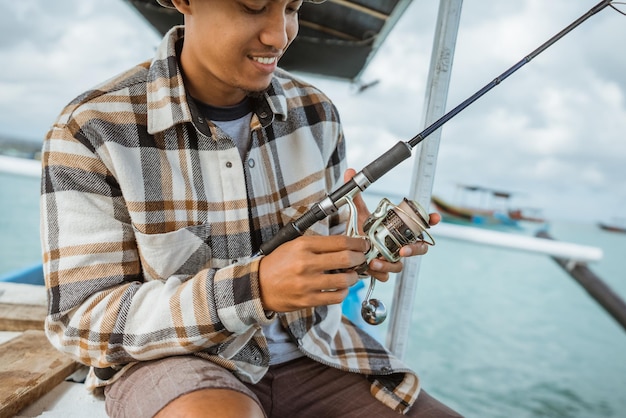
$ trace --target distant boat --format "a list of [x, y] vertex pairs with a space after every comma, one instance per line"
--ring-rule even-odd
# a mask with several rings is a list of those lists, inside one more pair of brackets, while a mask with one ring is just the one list
[[610, 223], [598, 222], [598, 226], [602, 229], [611, 232], [626, 233], [626, 222], [616, 223]]
[[[467, 224], [486, 227], [508, 227], [521, 228], [525, 222], [541, 224], [547, 222], [538, 213], [536, 209], [511, 208], [508, 201], [512, 196], [512, 192], [497, 190], [480, 186], [468, 185], [458, 185], [459, 190], [464, 194], [461, 203], [451, 203], [436, 195], [431, 196], [432, 203], [439, 212], [444, 222]], [[473, 199], [472, 204], [467, 203], [470, 197]]]

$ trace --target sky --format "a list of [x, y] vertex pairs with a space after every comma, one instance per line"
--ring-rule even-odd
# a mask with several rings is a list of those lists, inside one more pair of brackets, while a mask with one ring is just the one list
[[[433, 193], [459, 204], [458, 184], [470, 184], [513, 192], [512, 205], [538, 209], [547, 219], [617, 222], [626, 217], [626, 55], [621, 46], [626, 38], [626, 17], [607, 7], [582, 24], [443, 126], [434, 173]], [[63, 107], [81, 92], [152, 56], [161, 37], [123, 0], [65, 0], [57, 2], [21, 1], [0, 1], [0, 136], [40, 142]], [[358, 171], [400, 141], [407, 141], [424, 129], [423, 108], [439, 2], [432, 0], [414, 0], [362, 74], [362, 82], [379, 82], [360, 94], [351, 82], [300, 75], [326, 92], [339, 108], [347, 140], [349, 164]], [[463, 4], [454, 55], [446, 111], [459, 104], [597, 4], [595, 0], [517, 0], [466, 0]], [[416, 158], [409, 158], [369, 188], [396, 200], [399, 195], [409, 196]]]

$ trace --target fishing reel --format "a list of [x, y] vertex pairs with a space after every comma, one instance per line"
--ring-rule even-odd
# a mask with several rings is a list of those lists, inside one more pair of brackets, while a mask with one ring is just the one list
[[[425, 230], [431, 227], [428, 222], [429, 216], [426, 210], [415, 201], [404, 198], [400, 205], [395, 205], [385, 198], [381, 200], [377, 208], [366, 220], [363, 225], [363, 235], [359, 234], [357, 210], [351, 196], [346, 196], [346, 202], [350, 209], [350, 216], [346, 233], [348, 236], [366, 238], [370, 244], [370, 248], [365, 254], [366, 261], [354, 270], [363, 278], [370, 277], [366, 274], [369, 262], [376, 258], [383, 258], [391, 262], [397, 262], [400, 258], [399, 251], [403, 246], [419, 242], [424, 242], [429, 245], [434, 245], [434, 238]], [[376, 279], [371, 276], [369, 287], [365, 299], [362, 303], [361, 310], [361, 316], [368, 324], [377, 325], [383, 322], [387, 316], [387, 309], [381, 300], [370, 298], [375, 286]]]

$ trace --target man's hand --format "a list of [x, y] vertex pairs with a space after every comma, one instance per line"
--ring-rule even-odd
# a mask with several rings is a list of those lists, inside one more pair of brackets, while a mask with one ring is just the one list
[[359, 278], [353, 268], [365, 262], [365, 255], [368, 243], [363, 239], [341, 235], [337, 236], [302, 236], [281, 245], [261, 260], [259, 271], [262, 303], [265, 310], [280, 312], [287, 312], [309, 307], [342, 303], [347, 295], [349, 287], [355, 284]]
[[[337, 236], [302, 236], [281, 245], [261, 260], [259, 270], [262, 304], [267, 311], [288, 312], [304, 308], [342, 303], [348, 293], [348, 289], [358, 281], [359, 277], [353, 269], [365, 262], [365, 254], [368, 250], [369, 243], [365, 239], [341, 235]], [[393, 263], [378, 257], [369, 263], [368, 274], [380, 281], [387, 281], [390, 273], [399, 273], [404, 268], [401, 261]], [[357, 194], [353, 199], [358, 215], [359, 235], [363, 235], [362, 226], [370, 213], [361, 195]], [[400, 251], [400, 256], [405, 257], [425, 254], [429, 248], [427, 244], [420, 242], [405, 246]], [[349, 168], [344, 175], [344, 181], [349, 181], [357, 172]], [[435, 225], [442, 219], [434, 212], [429, 219], [430, 225]]]
[[[368, 274], [380, 281], [386, 282], [389, 278], [389, 273], [398, 273], [402, 271], [403, 265], [401, 261], [393, 263], [381, 258], [370, 260]], [[419, 242], [414, 244], [404, 246], [400, 249], [399, 256], [404, 257], [422, 255], [427, 254], [429, 245], [423, 242]], [[359, 235], [363, 235], [362, 226], [370, 213], [360, 193], [352, 199], [358, 212]], [[439, 223], [441, 219], [440, 215], [432, 212], [429, 216], [429, 224], [433, 226]], [[353, 169], [347, 169], [344, 175], [344, 182], [349, 181], [357, 172]]]

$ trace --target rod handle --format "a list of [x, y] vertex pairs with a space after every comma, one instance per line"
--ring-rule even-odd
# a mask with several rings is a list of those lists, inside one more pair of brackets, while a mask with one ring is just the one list
[[400, 141], [394, 146], [378, 158], [362, 169], [362, 172], [368, 179], [372, 183], [377, 180], [400, 163], [411, 156], [411, 146], [406, 142]]
[[324, 219], [326, 216], [318, 203], [293, 222], [290, 222], [284, 226], [269, 240], [260, 245], [260, 253], [266, 255], [270, 254], [273, 251], [279, 246], [300, 236], [309, 228], [319, 220]]

